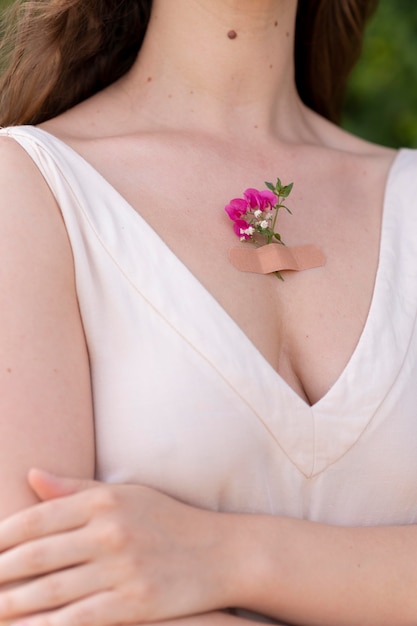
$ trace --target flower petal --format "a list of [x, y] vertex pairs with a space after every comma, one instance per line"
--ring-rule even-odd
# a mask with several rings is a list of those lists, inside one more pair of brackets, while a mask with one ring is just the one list
[[248, 203], [246, 200], [239, 198], [235, 198], [230, 201], [228, 205], [225, 206], [225, 210], [227, 213], [230, 219], [234, 221], [238, 219], [247, 212], [248, 208]]
[[233, 226], [235, 234], [240, 238], [245, 237], [243, 238], [247, 240], [251, 238], [252, 237], [248, 234], [247, 234], [240, 231], [246, 231], [250, 226], [250, 224], [244, 220], [240, 219], [237, 219], [239, 220], [236, 220]]
[[260, 207], [260, 200], [261, 194], [262, 192], [254, 188], [249, 188], [244, 191], [244, 197], [252, 209]]
[[274, 207], [277, 203], [277, 198], [275, 194], [271, 191], [267, 190], [262, 190], [264, 191], [259, 192], [259, 205], [262, 210], [270, 209]]

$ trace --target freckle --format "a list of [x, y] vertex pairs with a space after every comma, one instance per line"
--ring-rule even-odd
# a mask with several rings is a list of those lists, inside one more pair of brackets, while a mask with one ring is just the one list
[[168, 98], [171, 99], [172, 98], [172, 94], [168, 94]]
[[273, 67], [272, 63], [269, 67], [271, 70]]
[[7, 372], [10, 373], [12, 372], [12, 369], [11, 368], [7, 368]]
[[287, 30], [286, 35], [286, 37], [289, 37], [290, 34]]
[[235, 30], [231, 30], [227, 33], [227, 37], [232, 40], [237, 38], [237, 34]]
[[190, 93], [192, 96], [194, 93], [194, 91], [191, 90]]
[[147, 82], [151, 82], [152, 81], [152, 77], [150, 75], [147, 79]]
[[278, 25], [278, 21], [275, 21], [274, 24], [275, 27], [279, 26]]
[[257, 129], [258, 129], [258, 125], [254, 125], [254, 128]]

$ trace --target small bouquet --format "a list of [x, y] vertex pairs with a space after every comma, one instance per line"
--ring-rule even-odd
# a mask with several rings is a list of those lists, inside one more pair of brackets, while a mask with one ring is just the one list
[[290, 209], [283, 203], [289, 196], [293, 188], [293, 183], [284, 186], [278, 177], [275, 185], [269, 182], [265, 183], [267, 189], [261, 191], [253, 188], [246, 189], [243, 194], [243, 198], [234, 198], [225, 206], [225, 210], [232, 221], [235, 234], [239, 237], [241, 242], [249, 242], [255, 244], [255, 249], [245, 249], [241, 247], [232, 248], [229, 252], [229, 259], [236, 268], [242, 271], [264, 274], [273, 273], [283, 281], [281, 270], [288, 270], [299, 271], [325, 265], [325, 256], [316, 246], [312, 245], [295, 246], [290, 248], [285, 245], [280, 234], [275, 231], [279, 209], [284, 209], [291, 214]]
[[[242, 198], [234, 198], [226, 205], [225, 210], [230, 218], [234, 223], [234, 231], [241, 241], [249, 241], [259, 246], [262, 242], [266, 245], [274, 242], [285, 246], [280, 234], [275, 231], [279, 209], [283, 208], [291, 214], [290, 209], [282, 203], [291, 194], [293, 183], [284, 186], [278, 177], [276, 184], [265, 182], [267, 189], [262, 191], [252, 188], [246, 189]], [[274, 273], [282, 280], [284, 279], [277, 269]]]
[[225, 210], [234, 224], [234, 231], [241, 241], [256, 241], [256, 234], [266, 239], [267, 244], [272, 243], [274, 239], [283, 244], [280, 234], [275, 232], [275, 227], [279, 209], [284, 208], [290, 213], [292, 212], [281, 202], [290, 195], [293, 187], [293, 183], [284, 186], [278, 177], [275, 187], [272, 183], [266, 182], [267, 190], [260, 191], [252, 188], [247, 189], [243, 194], [244, 198], [237, 198], [233, 199], [226, 205]]

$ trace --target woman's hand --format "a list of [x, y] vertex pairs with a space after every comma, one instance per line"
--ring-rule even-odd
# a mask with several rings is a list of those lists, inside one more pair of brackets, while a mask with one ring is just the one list
[[[131, 626], [250, 626], [250, 623], [254, 625], [258, 622], [254, 622], [223, 612], [217, 611], [215, 612], [198, 615], [155, 623], [130, 625]], [[11, 622], [0, 622], [0, 626], [12, 626]], [[274, 626], [289, 626], [282, 623], [274, 622]], [[72, 626], [78, 626], [76, 623]]]
[[74, 626], [87, 624], [91, 626], [111, 626], [166, 619], [206, 612], [234, 604], [228, 596], [227, 571], [231, 561], [230, 548], [233, 542], [228, 529], [229, 516], [205, 511], [185, 505], [157, 491], [136, 485], [112, 485], [58, 478], [37, 470], [32, 470], [29, 476], [31, 487], [44, 502], [16, 514], [0, 523], [0, 584], [16, 583], [13, 587], [0, 592], [0, 621], [21, 619], [25, 626]]

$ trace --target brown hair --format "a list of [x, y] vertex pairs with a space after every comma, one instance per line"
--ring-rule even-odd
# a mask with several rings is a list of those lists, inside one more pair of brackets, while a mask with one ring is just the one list
[[[5, 21], [8, 25], [3, 36], [0, 54], [4, 67], [0, 81], [0, 125], [37, 124], [57, 115], [115, 81], [131, 67], [141, 46], [148, 22], [151, 8], [151, 0], [18, 0], [13, 6]], [[338, 121], [347, 77], [360, 52], [365, 22], [377, 0], [299, 0], [297, 17], [295, 55], [297, 86], [301, 97], [307, 105], [333, 121]]]
[[363, 35], [366, 22], [377, 6], [379, 0], [298, 0], [298, 6], [295, 45], [296, 82], [299, 94], [303, 101], [314, 110], [335, 122], [339, 122], [348, 77], [359, 57], [362, 47]]

